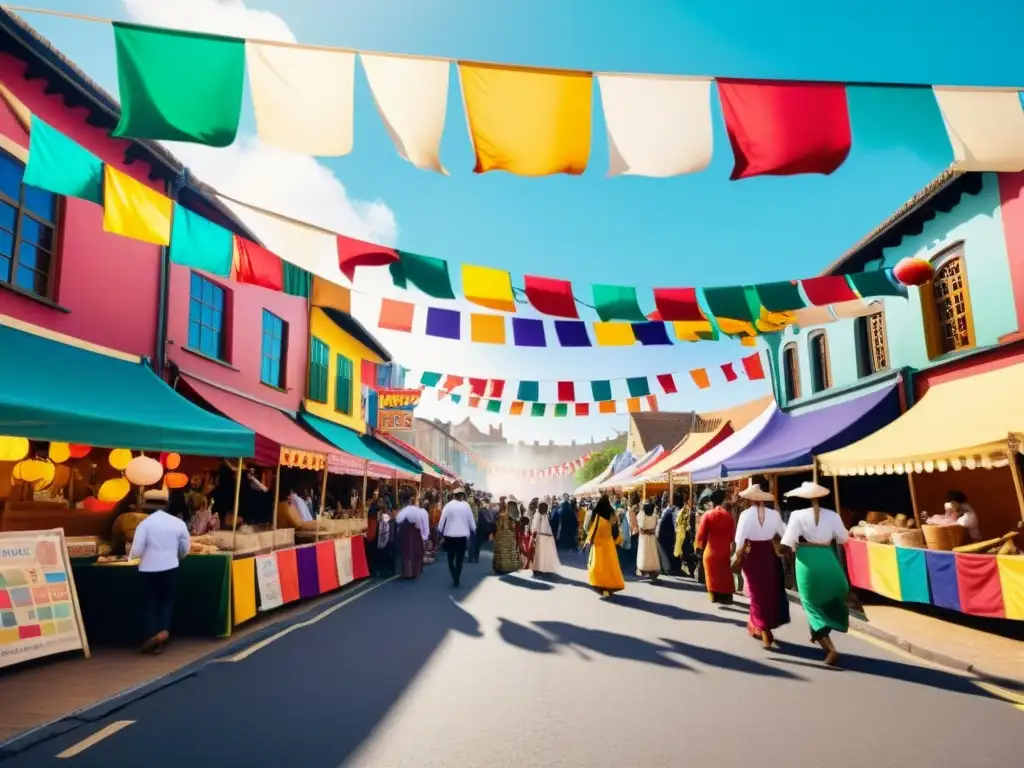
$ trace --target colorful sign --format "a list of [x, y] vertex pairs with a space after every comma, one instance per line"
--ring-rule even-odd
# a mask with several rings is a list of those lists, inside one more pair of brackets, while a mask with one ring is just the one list
[[377, 414], [377, 430], [382, 432], [399, 431], [407, 431], [413, 429], [413, 415], [411, 411], [399, 410], [379, 410]]
[[89, 652], [62, 529], [55, 530], [0, 533], [0, 668], [51, 655], [76, 650], [83, 650], [88, 658]]
[[327, 465], [327, 458], [324, 454], [290, 448], [281, 447], [280, 462], [282, 466], [292, 467], [313, 470], [323, 470]]
[[384, 410], [392, 410], [413, 411], [419, 403], [422, 392], [420, 389], [381, 389], [377, 391], [379, 409]]
[[268, 611], [279, 607], [284, 604], [277, 559], [274, 554], [255, 556], [255, 573], [260, 599], [260, 611]]

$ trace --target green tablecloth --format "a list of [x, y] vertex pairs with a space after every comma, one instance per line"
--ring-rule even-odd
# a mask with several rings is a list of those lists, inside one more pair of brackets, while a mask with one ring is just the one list
[[[101, 564], [72, 560], [74, 578], [89, 643], [138, 643], [144, 639], [141, 581], [136, 566], [121, 563]], [[230, 554], [192, 555], [184, 559], [179, 568], [172, 622], [172, 634], [213, 637], [222, 637], [230, 633]]]

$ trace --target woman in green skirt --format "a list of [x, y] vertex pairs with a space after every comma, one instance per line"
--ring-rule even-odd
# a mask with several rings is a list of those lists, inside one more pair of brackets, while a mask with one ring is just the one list
[[832, 666], [838, 661], [838, 654], [831, 638], [831, 631], [847, 632], [849, 625], [848, 599], [850, 587], [833, 544], [842, 545], [850, 538], [840, 517], [835, 511], [820, 506], [819, 499], [829, 494], [829, 490], [813, 482], [806, 482], [785, 496], [810, 500], [811, 506], [791, 513], [781, 545], [788, 552], [795, 551], [797, 584], [802, 605], [811, 630], [811, 640], [821, 646], [826, 653], [825, 664]]

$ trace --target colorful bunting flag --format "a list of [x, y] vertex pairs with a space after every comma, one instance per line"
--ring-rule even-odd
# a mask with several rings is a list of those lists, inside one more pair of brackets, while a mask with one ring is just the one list
[[104, 206], [103, 227], [105, 231], [158, 245], [166, 246], [170, 244], [173, 204], [172, 200], [109, 165], [104, 165]]
[[283, 292], [288, 295], [310, 299], [311, 295], [312, 275], [305, 270], [287, 261], [282, 261], [282, 274]]
[[516, 305], [512, 288], [511, 276], [508, 271], [476, 265], [462, 264], [462, 282], [463, 294], [468, 301], [497, 311], [516, 312]]
[[652, 346], [671, 345], [673, 341], [669, 338], [666, 324], [662, 322], [639, 322], [631, 324], [634, 336], [636, 341], [645, 346]]
[[630, 413], [637, 413], [642, 411], [641, 399], [638, 397], [632, 397], [627, 400], [627, 411]]
[[53, 128], [33, 114], [30, 122], [29, 155], [23, 178], [24, 184], [62, 195], [88, 200], [98, 204], [102, 203], [104, 176], [102, 160], [68, 137]]
[[[271, 290], [284, 291], [284, 262], [277, 256], [265, 248], [242, 237], [235, 236], [233, 240], [233, 261], [231, 278], [238, 282], [260, 286]], [[410, 304], [410, 330], [412, 313]]]
[[121, 112], [119, 121], [111, 135], [120, 138], [181, 141], [224, 147], [234, 143], [238, 130], [245, 72], [245, 42], [240, 39], [179, 30], [162, 29], [114, 22], [114, 30]]
[[705, 389], [710, 387], [710, 380], [707, 371], [702, 368], [690, 370], [689, 374], [695, 385], [700, 389]]
[[442, 374], [434, 372], [425, 372], [421, 375], [420, 382], [423, 387], [437, 387], [442, 379]]
[[543, 320], [532, 318], [511, 317], [514, 345], [520, 347], [546, 347], [546, 338]]
[[760, 353], [755, 353], [741, 359], [741, 363], [749, 380], [763, 380], [765, 376]]
[[590, 415], [590, 403], [575, 403], [575, 416], [580, 417], [585, 417]]
[[398, 260], [398, 254], [394, 249], [384, 246], [374, 244], [338, 234], [337, 239], [338, 265], [341, 272], [352, 282], [355, 278], [355, 271], [357, 267], [381, 267], [390, 265]]
[[180, 205], [174, 205], [170, 243], [170, 260], [177, 264], [204, 271], [223, 277], [228, 277], [231, 271], [233, 256], [233, 234], [228, 230]]
[[613, 321], [618, 320], [643, 322], [646, 318], [638, 303], [636, 289], [632, 287], [600, 284], [594, 284], [592, 288], [593, 298], [596, 312], [602, 321]]
[[912, 152], [921, 159], [937, 167], [948, 167], [954, 158], [942, 114], [932, 89], [926, 86], [866, 85], [849, 84], [846, 89], [854, 145], [860, 150], [879, 152], [896, 150]]
[[753, 287], [757, 298], [763, 308], [771, 312], [782, 312], [800, 309], [806, 306], [806, 302], [801, 294], [798, 281], [781, 281], [772, 283], [758, 284]]
[[587, 330], [587, 324], [582, 321], [556, 320], [554, 323], [557, 337], [561, 346], [568, 348], [575, 348], [588, 347], [592, 346]]
[[730, 178], [734, 180], [761, 175], [831, 174], [844, 162], [850, 152], [852, 141], [845, 87], [842, 83], [816, 83], [718, 78], [717, 83], [727, 131], [735, 160], [735, 166]]
[[451, 392], [464, 384], [464, 378], [460, 376], [450, 374], [445, 377], [441, 388], [446, 391]]
[[601, 415], [614, 414], [617, 412], [617, 403], [613, 400], [609, 400], [605, 401], [598, 402], [598, 410]]
[[468, 400], [468, 404], [470, 408], [478, 408], [481, 400], [482, 399], [478, 397], [474, 397], [470, 396]]
[[[744, 286], [728, 286], [724, 287], [714, 287], [702, 289], [709, 313], [718, 321], [727, 319], [740, 321], [742, 323], [752, 324], [757, 316], [757, 309], [752, 306], [747, 290]], [[723, 333], [729, 333], [727, 329], [722, 326]]]
[[523, 411], [524, 411], [525, 403], [521, 401], [516, 401], [511, 404], [509, 414], [512, 416], [517, 416], [522, 415]]
[[605, 401], [609, 401], [613, 399], [611, 382], [607, 380], [596, 380], [591, 382], [592, 399], [597, 402]]
[[559, 381], [557, 387], [557, 397], [560, 402], [574, 402], [576, 398], [575, 395], [575, 386], [573, 381]]
[[632, 397], [639, 397], [646, 396], [651, 394], [648, 378], [646, 376], [642, 377], [635, 377], [627, 378], [626, 381], [629, 394]]
[[520, 176], [542, 176], [561, 173], [579, 175], [585, 170], [590, 155], [591, 124], [592, 75], [585, 72], [572, 72], [459, 62], [459, 72], [470, 135], [476, 157], [475, 174], [501, 169]]
[[891, 268], [882, 270], [873, 270], [862, 272], [850, 273], [845, 276], [861, 298], [892, 296], [906, 298], [908, 294], [907, 287], [898, 282], [894, 277]]
[[594, 333], [597, 346], [604, 347], [630, 346], [636, 343], [636, 338], [631, 324], [626, 322], [594, 322]]
[[486, 379], [472, 378], [468, 379], [471, 394], [475, 396], [481, 397], [485, 396], [488, 381]]
[[559, 418], [568, 416], [568, 405], [565, 403], [556, 403], [554, 409], [554, 416]]
[[935, 86], [933, 90], [941, 110], [954, 155], [953, 167], [960, 171], [992, 171], [1015, 172], [1024, 170], [1024, 112], [1017, 89], [984, 89]]
[[381, 307], [378, 325], [382, 329], [408, 333], [412, 331], [415, 308], [413, 304], [388, 298], [383, 298], [381, 303]]
[[488, 400], [487, 407], [486, 411], [493, 413], [500, 413], [501, 407], [501, 400]]
[[661, 374], [656, 377], [659, 384], [665, 394], [676, 394], [678, 390], [673, 374]]
[[434, 337], [455, 340], [460, 340], [461, 334], [460, 311], [433, 307], [429, 307], [427, 312], [426, 329], [426, 334]]
[[455, 295], [451, 285], [447, 261], [434, 257], [420, 255], [404, 251], [398, 251], [399, 260], [390, 264], [389, 269], [395, 286], [406, 290], [410, 282], [426, 295], [439, 299], [454, 299]]
[[471, 313], [470, 317], [471, 329], [471, 341], [479, 343], [498, 344], [506, 344], [506, 333], [505, 318], [499, 315], [479, 313]]
[[531, 409], [530, 416], [536, 418], [540, 417], [544, 417], [546, 412], [546, 404], [544, 403], [535, 402], [531, 404]]
[[803, 290], [812, 305], [821, 306], [856, 300], [858, 296], [851, 287], [845, 275], [826, 275], [819, 277], [802, 280]]
[[551, 278], [526, 275], [524, 279], [524, 289], [528, 300], [533, 307], [543, 314], [555, 317], [573, 319], [578, 318], [578, 311], [573, 294], [572, 286], [569, 281]]
[[644, 398], [647, 404], [649, 412], [656, 412], [659, 410], [657, 396], [652, 394]]
[[662, 321], [700, 322], [706, 320], [705, 316], [699, 305], [696, 288], [688, 287], [680, 288], [655, 288], [653, 292], [656, 307]]
[[519, 384], [516, 399], [523, 401], [534, 402], [540, 400], [539, 391], [539, 382], [535, 381], [521, 381]]
[[720, 367], [727, 382], [732, 382], [738, 380], [738, 374], [735, 372], [733, 363], [722, 363]]

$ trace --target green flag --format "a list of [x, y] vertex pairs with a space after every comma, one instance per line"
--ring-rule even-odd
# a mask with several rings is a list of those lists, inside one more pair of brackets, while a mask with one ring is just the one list
[[30, 133], [29, 158], [23, 179], [25, 184], [58, 194], [88, 200], [98, 204], [102, 204], [103, 176], [103, 162], [72, 139], [53, 128], [36, 116], [32, 114]]
[[309, 298], [311, 294], [312, 276], [309, 272], [289, 262], [282, 260], [282, 271], [283, 293], [294, 296], [300, 297]]
[[591, 287], [596, 311], [602, 321], [617, 321], [641, 322], [647, 319], [639, 305], [635, 287], [596, 284]]
[[454, 299], [455, 295], [451, 285], [448, 263], [442, 259], [398, 250], [399, 260], [391, 263], [389, 269], [395, 286], [407, 290], [409, 282], [428, 296], [440, 299]]
[[531, 417], [544, 417], [546, 409], [546, 404], [542, 403], [533, 403], [531, 406]]

